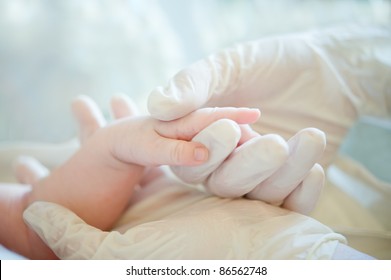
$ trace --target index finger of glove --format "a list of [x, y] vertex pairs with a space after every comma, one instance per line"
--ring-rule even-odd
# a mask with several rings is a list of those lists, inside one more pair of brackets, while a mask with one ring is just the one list
[[266, 135], [253, 138], [240, 146], [224, 161], [208, 179], [206, 186], [209, 191], [216, 195], [224, 197], [239, 197], [244, 195], [253, 190], [256, 186], [267, 178], [283, 165], [287, 158], [288, 154], [288, 145], [279, 135]]

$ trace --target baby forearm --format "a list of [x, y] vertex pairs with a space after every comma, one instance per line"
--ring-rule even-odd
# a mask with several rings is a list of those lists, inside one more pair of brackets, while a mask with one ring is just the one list
[[81, 149], [63, 165], [56, 169], [46, 178], [36, 183], [30, 196], [28, 202], [30, 204], [35, 201], [43, 200], [57, 203], [66, 207], [73, 211], [89, 224], [104, 230], [109, 229], [114, 223], [125, 208], [132, 194], [134, 187], [139, 181], [143, 173], [143, 167], [130, 164], [124, 164], [110, 158], [105, 158], [97, 152], [93, 153], [87, 149]]
[[111, 158], [101, 158], [107, 153], [92, 152], [87, 148], [80, 150], [64, 164], [55, 170], [47, 177], [35, 182], [33, 186], [27, 185], [0, 184], [0, 219], [2, 223], [0, 230], [0, 243], [11, 250], [32, 259], [52, 259], [56, 257], [50, 249], [38, 236], [35, 232], [26, 225], [23, 219], [23, 212], [30, 204], [36, 201], [48, 201], [60, 204], [72, 210], [89, 224], [102, 229], [110, 229], [127, 205], [134, 187], [138, 182], [143, 173], [143, 167], [137, 165], [125, 164]]

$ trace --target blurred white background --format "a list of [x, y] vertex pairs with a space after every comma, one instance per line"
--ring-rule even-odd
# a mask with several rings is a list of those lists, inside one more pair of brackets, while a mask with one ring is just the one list
[[0, 0], [0, 141], [44, 141], [55, 142], [68, 140], [76, 134], [74, 121], [70, 113], [69, 104], [76, 95], [85, 94], [93, 97], [108, 115], [108, 102], [113, 93], [122, 92], [132, 97], [144, 108], [145, 98], [152, 88], [163, 84], [182, 67], [215, 51], [241, 41], [255, 39], [269, 35], [349, 23], [390, 23], [390, 1], [380, 0], [315, 1], [311, 0], [247, 0], [219, 0], [197, 1], [166, 0], [162, 1], [146, 0], [142, 1], [122, 0]]

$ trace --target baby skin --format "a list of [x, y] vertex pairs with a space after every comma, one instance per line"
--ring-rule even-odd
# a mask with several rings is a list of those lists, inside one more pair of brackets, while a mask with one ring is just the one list
[[108, 125], [101, 127], [88, 126], [88, 112], [83, 111], [83, 100], [76, 114], [80, 123], [84, 126], [81, 134], [82, 145], [69, 160], [52, 171], [49, 175], [30, 184], [19, 185], [5, 184], [0, 184], [0, 217], [2, 224], [0, 231], [0, 243], [10, 249], [31, 259], [55, 259], [56, 257], [50, 249], [24, 222], [22, 215], [24, 210], [35, 201], [50, 201], [64, 206], [74, 212], [89, 224], [103, 230], [109, 230], [127, 207], [137, 185], [144, 179], [145, 169], [162, 165], [182, 165], [193, 166], [205, 163], [208, 159], [208, 150], [202, 144], [190, 141], [192, 138], [209, 125], [220, 119], [229, 119], [239, 124], [252, 124], [260, 117], [260, 113], [257, 109], [239, 108], [206, 108], [198, 110], [180, 119], [168, 122], [159, 121], [146, 116], [124, 116], [129, 115], [126, 106], [119, 106], [113, 111], [117, 119]]

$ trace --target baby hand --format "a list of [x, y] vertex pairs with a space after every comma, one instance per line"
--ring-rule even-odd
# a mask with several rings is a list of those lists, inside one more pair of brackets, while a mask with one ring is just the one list
[[228, 119], [239, 124], [248, 124], [253, 123], [259, 118], [260, 114], [259, 109], [237, 108], [204, 108], [193, 112], [179, 119], [167, 122], [154, 119], [147, 117], [132, 117], [121, 119], [108, 126], [106, 131], [101, 132], [107, 135], [101, 137], [106, 138], [109, 150], [113, 157], [124, 163], [136, 163], [144, 166], [157, 165], [197, 165], [206, 162], [208, 158], [208, 150], [203, 144], [189, 141], [201, 131], [214, 122], [221, 119]]
[[[104, 127], [99, 126], [99, 121], [91, 122], [91, 131], [84, 130], [86, 137], [82, 137], [83, 141], [80, 149], [66, 162], [53, 171], [48, 177], [34, 184], [33, 191], [29, 199], [29, 203], [39, 200], [43, 200], [58, 203], [72, 210], [88, 223], [102, 229], [110, 228], [126, 207], [133, 194], [134, 189], [143, 177], [145, 166], [170, 165], [195, 165], [204, 163], [208, 158], [208, 150], [203, 144], [191, 141], [194, 136], [211, 124], [220, 119], [227, 119], [239, 124], [248, 124], [256, 121], [260, 114], [258, 110], [242, 108], [204, 108], [196, 111], [179, 119], [167, 122], [153, 119], [149, 117], [130, 116], [119, 119]], [[88, 122], [89, 117], [88, 116], [84, 121]]]

